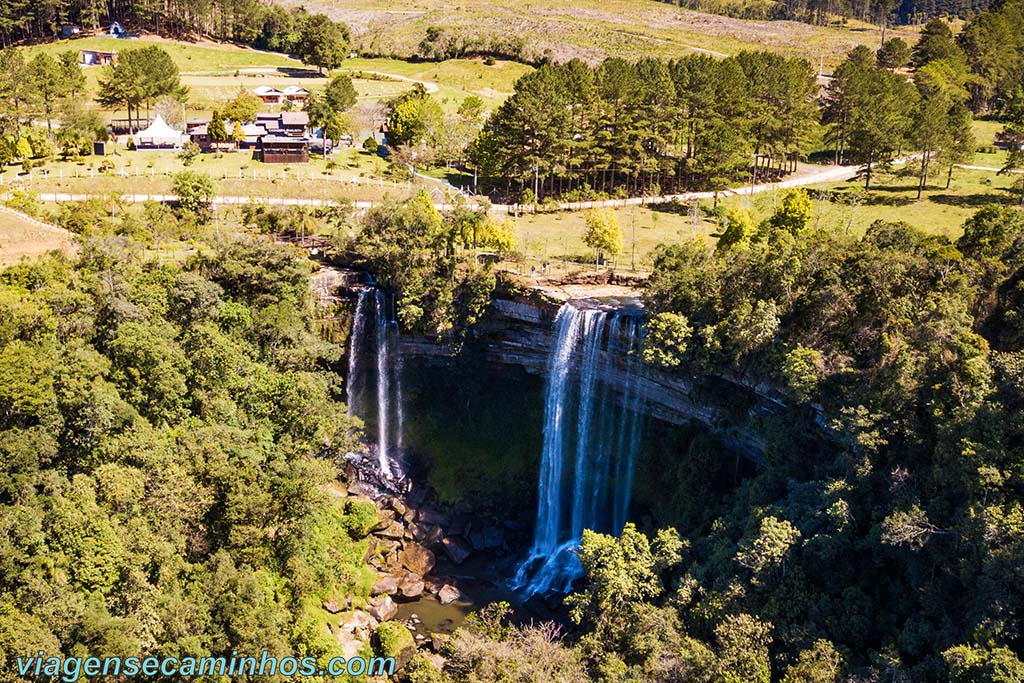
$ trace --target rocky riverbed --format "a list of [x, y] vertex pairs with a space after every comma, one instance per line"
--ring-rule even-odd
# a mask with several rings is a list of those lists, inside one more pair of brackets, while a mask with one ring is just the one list
[[459, 626], [468, 614], [492, 599], [503, 597], [503, 588], [478, 580], [478, 573], [495, 577], [492, 561], [510, 551], [505, 529], [447, 515], [431, 502], [432, 494], [428, 488], [408, 478], [382, 483], [373, 466], [374, 458], [369, 454], [349, 455], [346, 470], [347, 486], [339, 484], [332, 493], [354, 502], [368, 502], [374, 505], [378, 520], [371, 531], [364, 561], [376, 571], [376, 579], [365, 604], [342, 603], [336, 600], [324, 601], [323, 608], [332, 615], [331, 629], [346, 657], [356, 656], [375, 644], [381, 625], [387, 622], [398, 622], [410, 632], [409, 646], [395, 654], [401, 666], [421, 649], [441, 668], [444, 662], [439, 652], [443, 637]]

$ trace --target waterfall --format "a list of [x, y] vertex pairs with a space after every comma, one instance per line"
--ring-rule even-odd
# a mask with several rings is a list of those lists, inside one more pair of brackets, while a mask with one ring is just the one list
[[361, 350], [366, 320], [365, 306], [370, 290], [360, 289], [357, 296], [357, 302], [353, 316], [349, 342], [348, 359], [348, 373], [346, 379], [346, 391], [348, 415], [359, 415], [361, 411], [358, 404], [361, 389], [360, 382], [362, 368], [361, 363], [362, 359]]
[[[619, 311], [583, 310], [566, 303], [558, 312], [555, 324], [555, 343], [548, 364], [543, 441], [538, 489], [538, 510], [532, 549], [513, 579], [513, 586], [529, 595], [554, 591], [567, 592], [582, 570], [575, 552], [585, 528], [617, 535], [625, 524], [631, 495], [633, 462], [642, 426], [642, 401], [639, 389], [638, 359], [640, 338], [640, 318]], [[612, 382], [612, 373], [622, 373], [617, 382]]]
[[[384, 290], [374, 287], [359, 291], [352, 324], [346, 385], [349, 413], [363, 419], [369, 430], [376, 430], [376, 456], [380, 471], [386, 479], [397, 475], [396, 461], [401, 444], [401, 434], [403, 417], [399, 359], [397, 354], [398, 330], [394, 300]], [[370, 387], [376, 394], [374, 402], [365, 400]], [[367, 354], [372, 351], [374, 361], [370, 363]]]

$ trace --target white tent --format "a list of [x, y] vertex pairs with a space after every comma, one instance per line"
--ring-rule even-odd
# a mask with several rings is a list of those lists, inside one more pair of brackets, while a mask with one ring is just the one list
[[140, 148], [155, 148], [168, 147], [172, 148], [181, 146], [187, 136], [183, 133], [170, 127], [161, 116], [157, 115], [150, 125], [146, 129], [135, 134], [135, 145]]

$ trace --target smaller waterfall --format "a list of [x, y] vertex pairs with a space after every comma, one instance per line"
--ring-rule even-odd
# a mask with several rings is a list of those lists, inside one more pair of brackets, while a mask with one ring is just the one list
[[[625, 526], [631, 493], [633, 465], [642, 425], [642, 401], [639, 389], [640, 318], [619, 311], [581, 310], [567, 303], [558, 311], [555, 327], [556, 341], [549, 362], [545, 404], [544, 435], [538, 489], [538, 510], [533, 547], [512, 581], [514, 588], [530, 595], [552, 591], [567, 592], [582, 570], [575, 553], [585, 529], [617, 534]], [[624, 373], [614, 384], [611, 373]]]
[[[398, 326], [393, 298], [382, 289], [374, 287], [360, 290], [353, 315], [346, 384], [349, 413], [363, 419], [368, 431], [376, 433], [376, 455], [378, 467], [386, 480], [399, 476], [397, 461], [401, 444], [401, 434], [403, 417], [399, 359], [397, 351], [398, 341]], [[369, 391], [376, 396], [370, 400]]]
[[359, 289], [357, 296], [357, 301], [353, 316], [349, 342], [348, 357], [348, 373], [346, 379], [346, 390], [348, 414], [354, 416], [361, 415], [359, 403], [361, 388], [360, 383], [362, 368], [361, 364], [362, 358], [361, 348], [365, 331], [366, 317], [365, 306], [371, 290], [365, 289]]

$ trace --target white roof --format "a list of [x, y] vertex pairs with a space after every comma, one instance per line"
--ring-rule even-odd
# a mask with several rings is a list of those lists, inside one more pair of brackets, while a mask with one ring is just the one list
[[279, 95], [283, 93], [276, 88], [269, 86], [259, 86], [254, 88], [252, 92], [257, 95], [262, 96], [275, 95]]
[[178, 142], [182, 139], [183, 133], [170, 127], [159, 114], [146, 129], [136, 133], [136, 137], [141, 140], [164, 141]]
[[283, 89], [282, 93], [286, 95], [290, 95], [303, 94], [308, 95], [308, 91], [302, 87], [290, 85]]

